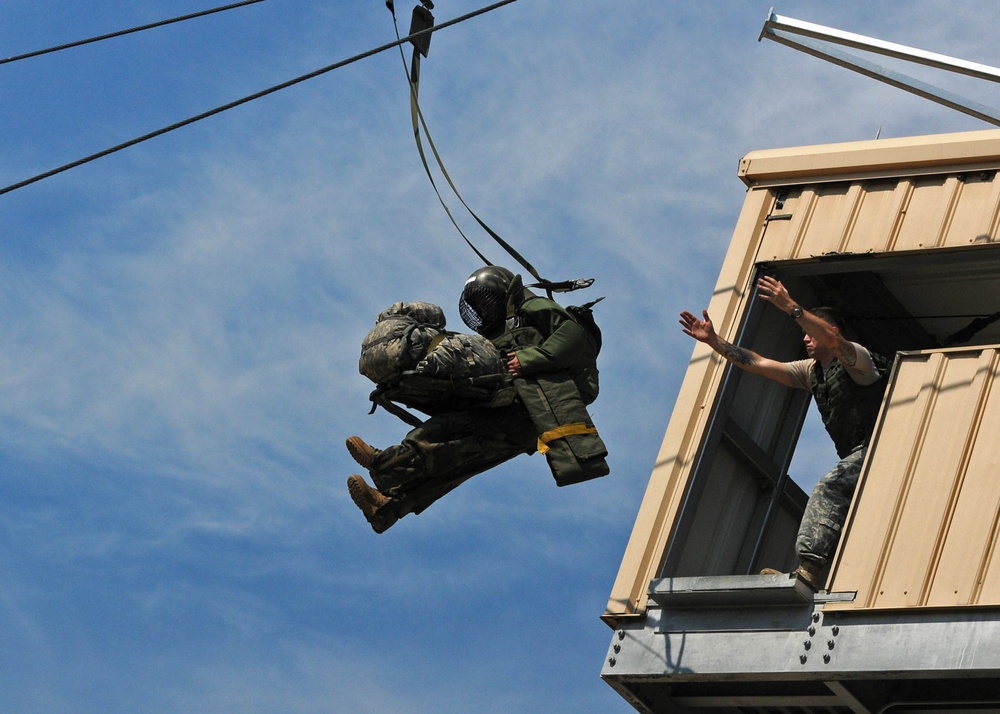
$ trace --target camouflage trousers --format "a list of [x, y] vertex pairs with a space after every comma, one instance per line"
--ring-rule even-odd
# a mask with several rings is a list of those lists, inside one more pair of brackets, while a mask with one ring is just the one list
[[800, 525], [796, 542], [796, 551], [801, 561], [826, 564], [836, 548], [859, 477], [867, 449], [863, 444], [847, 455], [830, 471], [823, 476], [815, 486], [806, 506]]
[[409, 432], [399, 445], [389, 447], [376, 455], [369, 470], [378, 489], [391, 496], [399, 515], [418, 513], [468, 479], [523, 453], [533, 453], [537, 446], [537, 433], [528, 414], [518, 401], [511, 406], [445, 413], [434, 416]]

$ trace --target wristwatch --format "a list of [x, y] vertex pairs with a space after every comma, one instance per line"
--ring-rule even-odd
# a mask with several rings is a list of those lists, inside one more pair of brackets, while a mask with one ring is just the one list
[[791, 309], [790, 314], [791, 317], [796, 320], [802, 317], [803, 313], [803, 309], [799, 306], [796, 306]]

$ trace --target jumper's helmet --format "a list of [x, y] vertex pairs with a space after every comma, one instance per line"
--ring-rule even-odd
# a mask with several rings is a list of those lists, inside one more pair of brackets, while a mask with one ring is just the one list
[[503, 327], [506, 316], [507, 292], [515, 275], [508, 270], [497, 266], [486, 266], [475, 271], [467, 280], [459, 301], [459, 309], [462, 320], [470, 328], [480, 335], [488, 336], [498, 334]]

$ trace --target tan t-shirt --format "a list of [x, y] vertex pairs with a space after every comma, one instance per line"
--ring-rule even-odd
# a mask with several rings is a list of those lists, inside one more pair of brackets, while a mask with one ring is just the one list
[[[865, 347], [852, 342], [856, 352], [857, 358], [853, 366], [844, 365], [845, 370], [855, 382], [863, 386], [871, 384], [879, 379], [880, 375], [874, 364], [870, 353]], [[809, 358], [785, 363], [793, 379], [794, 387], [810, 391], [810, 373], [817, 360]]]

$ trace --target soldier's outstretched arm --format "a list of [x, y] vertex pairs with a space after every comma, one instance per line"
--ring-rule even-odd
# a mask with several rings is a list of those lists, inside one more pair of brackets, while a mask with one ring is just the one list
[[703, 311], [703, 320], [688, 311], [680, 313], [680, 323], [684, 333], [708, 345], [717, 353], [744, 371], [764, 377], [788, 386], [795, 386], [792, 374], [785, 363], [766, 358], [751, 350], [733, 344], [720, 337], [716, 332], [707, 311]]
[[853, 367], [857, 360], [857, 353], [854, 345], [841, 334], [838, 328], [797, 304], [780, 281], [770, 276], [763, 276], [758, 282], [758, 294], [761, 299], [771, 303], [776, 307], [794, 318], [801, 328], [820, 345], [832, 351], [845, 366]]

